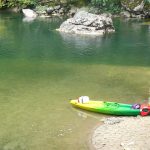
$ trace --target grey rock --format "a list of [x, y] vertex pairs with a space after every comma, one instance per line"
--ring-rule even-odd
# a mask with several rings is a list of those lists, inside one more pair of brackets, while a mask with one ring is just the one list
[[63, 14], [64, 13], [64, 9], [63, 6], [60, 10], [59, 8], [59, 14]]
[[145, 16], [143, 17], [147, 18], [150, 18], [150, 11], [144, 12]]
[[98, 35], [102, 35], [106, 33], [113, 32], [115, 31], [113, 25], [112, 19], [108, 16], [105, 15], [107, 14], [98, 15], [92, 14], [84, 11], [80, 11], [76, 13], [73, 18], [68, 19], [64, 22], [61, 25], [59, 29], [57, 29], [58, 31], [70, 33], [81, 34], [87, 34]]
[[22, 9], [22, 11], [25, 17], [32, 18], [36, 18], [37, 17], [37, 13], [34, 11], [30, 9]]
[[120, 13], [121, 17], [128, 18], [132, 17], [131, 16], [131, 15], [128, 11], [124, 11]]
[[52, 14], [54, 10], [54, 8], [52, 7], [50, 7], [46, 9], [47, 14]]
[[144, 7], [144, 1], [142, 1], [140, 5], [136, 6], [133, 10], [135, 12], [142, 12]]
[[112, 118], [107, 118], [103, 120], [105, 124], [113, 125], [114, 124], [121, 123], [119, 122], [123, 121], [123, 119], [118, 117], [110, 117]]

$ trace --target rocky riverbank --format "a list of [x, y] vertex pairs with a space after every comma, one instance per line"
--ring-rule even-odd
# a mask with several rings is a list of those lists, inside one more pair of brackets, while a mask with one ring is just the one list
[[131, 0], [133, 1], [122, 0], [121, 2], [122, 8], [125, 10], [121, 12], [120, 15], [127, 18], [150, 18], [150, 3], [149, 3], [144, 0]]
[[118, 0], [113, 1], [109, 0], [101, 1], [92, 1], [94, 0], [89, 1], [83, 0], [81, 4], [81, 1], [71, 0], [73, 1], [65, 0], [56, 1], [50, 0], [52, 1], [43, 0], [35, 2], [31, 0], [27, 1], [23, 0], [24, 1], [20, 1], [16, 0], [18, 1], [11, 1], [13, 2], [5, 1], [0, 2], [0, 9], [3, 10], [8, 9], [17, 12], [21, 12], [22, 9], [27, 9], [25, 8], [32, 9], [37, 15], [38, 16], [44, 17], [59, 16], [66, 16], [73, 17], [73, 16], [77, 11], [81, 10], [86, 9], [87, 12], [95, 14], [100, 14], [108, 12], [112, 13], [115, 16], [120, 16], [130, 18], [150, 18], [150, 1], [148, 0], [124, 0], [116, 1]]
[[137, 116], [139, 117], [117, 117], [107, 118], [102, 121], [105, 123], [96, 128], [92, 136], [92, 144], [95, 149], [96, 150], [109, 150], [107, 149], [116, 150], [149, 150], [150, 148], [150, 118], [149, 116], [145, 117]]
[[[56, 5], [50, 6], [45, 6], [47, 5], [42, 6], [40, 5], [36, 6], [34, 10], [38, 15], [43, 17], [46, 16], [66, 16], [73, 17], [75, 13], [81, 10], [85, 10], [88, 12], [95, 14], [101, 14], [105, 12], [105, 7], [107, 6], [101, 6], [97, 5], [93, 6], [91, 5], [83, 7], [76, 7], [76, 6], [65, 3], [61, 3]], [[120, 2], [120, 6], [117, 7], [120, 7], [120, 12], [121, 13], [117, 12], [117, 16], [119, 16], [127, 18], [150, 18], [150, 3], [145, 1], [146, 0], [135, 0], [129, 1], [125, 0], [121, 0]], [[114, 16], [116, 16], [116, 13], [114, 13]], [[109, 12], [108, 10], [107, 12]]]

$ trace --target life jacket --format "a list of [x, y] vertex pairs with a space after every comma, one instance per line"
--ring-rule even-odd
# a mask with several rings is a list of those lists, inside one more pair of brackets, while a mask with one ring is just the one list
[[146, 104], [141, 104], [140, 111], [141, 116], [145, 116], [150, 115], [150, 105]]

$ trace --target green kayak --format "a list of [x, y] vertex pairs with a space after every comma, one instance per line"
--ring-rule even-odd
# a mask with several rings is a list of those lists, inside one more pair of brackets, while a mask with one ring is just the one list
[[90, 100], [90, 101], [83, 103], [78, 102], [78, 100], [71, 100], [70, 103], [74, 106], [82, 109], [91, 111], [100, 113], [113, 115], [128, 116], [135, 116], [140, 115], [140, 110], [139, 108], [137, 109], [132, 108], [132, 105], [130, 104], [126, 104], [113, 102], [97, 101]]

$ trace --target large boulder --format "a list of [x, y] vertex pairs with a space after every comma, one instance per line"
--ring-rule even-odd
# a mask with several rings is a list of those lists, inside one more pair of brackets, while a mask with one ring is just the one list
[[100, 35], [104, 35], [102, 34], [113, 32], [115, 31], [113, 25], [112, 19], [111, 19], [110, 15], [105, 14], [99, 15], [92, 14], [84, 11], [80, 11], [76, 13], [73, 18], [68, 19], [64, 22], [61, 25], [59, 29], [56, 29], [59, 31], [68, 33], [83, 34]]

